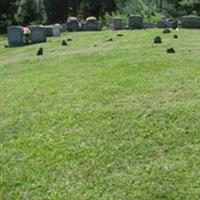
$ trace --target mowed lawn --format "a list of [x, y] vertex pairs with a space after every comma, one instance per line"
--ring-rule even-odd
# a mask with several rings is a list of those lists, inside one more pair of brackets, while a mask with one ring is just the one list
[[[168, 34], [162, 34], [162, 30], [122, 31], [124, 37], [117, 37], [117, 32], [111, 31], [75, 33], [65, 33], [59, 38], [49, 38], [47, 43], [15, 48], [3, 48], [7, 41], [2, 35], [0, 41], [0, 143], [0, 160], [1, 164], [0, 195], [2, 200], [95, 200], [158, 200], [162, 199], [171, 200], [200, 200], [200, 30], [182, 30]], [[163, 45], [153, 45], [153, 38], [158, 35], [163, 37]], [[35, 56], [39, 47], [44, 47], [44, 55], [40, 57]], [[62, 39], [72, 38], [67, 47], [61, 46]], [[175, 47], [176, 54], [166, 54], [166, 48]], [[173, 34], [178, 34], [179, 39], [173, 39]], [[106, 42], [108, 38], [113, 38], [113, 42]]]

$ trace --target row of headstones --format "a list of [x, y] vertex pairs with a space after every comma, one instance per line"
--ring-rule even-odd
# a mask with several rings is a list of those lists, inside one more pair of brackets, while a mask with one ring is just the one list
[[[97, 31], [101, 30], [102, 26], [101, 25], [96, 19], [91, 17], [90, 19], [85, 22], [87, 23], [81, 23], [76, 19], [78, 18], [72, 18], [68, 19], [67, 23], [63, 24], [58, 24], [47, 26], [43, 26], [39, 25], [35, 26], [29, 26], [28, 29], [30, 29], [30, 35], [28, 36], [24, 35], [24, 31], [23, 27], [19, 26], [12, 26], [8, 27], [8, 37], [9, 45], [12, 46], [19, 46], [28, 43], [37, 43], [46, 42], [46, 38], [52, 36], [60, 36], [61, 32], [68, 31]], [[143, 17], [138, 15], [131, 15], [129, 18], [128, 24], [128, 28], [131, 29], [154, 28], [156, 27], [161, 28], [170, 28], [173, 26], [174, 20], [162, 20], [157, 23], [158, 24], [148, 23], [143, 21]], [[182, 18], [181, 22], [183, 28], [200, 28], [200, 17], [194, 16], [186, 16]], [[120, 30], [125, 28], [124, 25], [122, 18], [118, 17], [115, 17], [112, 22], [113, 29], [116, 30]]]
[[7, 28], [8, 38], [8, 42], [10, 46], [21, 46], [25, 44], [30, 44], [46, 42], [48, 36], [60, 36], [60, 32], [61, 32], [59, 23], [51, 26], [49, 26], [36, 25], [26, 27], [30, 30], [30, 34], [26, 35], [25, 33], [24, 35], [24, 27], [20, 26], [11, 26]]
[[[188, 28], [199, 29], [200, 27], [200, 17], [196, 16], [185, 16], [181, 18], [180, 25], [181, 28]], [[175, 21], [173, 19], [171, 20], [160, 20], [157, 24], [157, 28], [172, 28]]]
[[[91, 17], [85, 21], [87, 22], [80, 23], [77, 19], [78, 18], [73, 17], [67, 21], [66, 27], [65, 30], [68, 31], [99, 31], [102, 29], [102, 25], [97, 20], [92, 17]], [[143, 17], [139, 15], [131, 15], [129, 18], [129, 23], [128, 28], [133, 29], [142, 29], [143, 27]], [[125, 25], [121, 17], [115, 17], [112, 22], [112, 25], [111, 25], [113, 29], [118, 29], [118, 30], [126, 28], [125, 27]], [[110, 28], [110, 24], [109, 23], [108, 28]], [[63, 27], [63, 24], [62, 25]]]
[[[128, 21], [128, 25], [119, 17], [115, 17], [112, 22], [111, 27], [111, 28], [115, 30], [129, 29], [133, 29], [152, 28], [173, 28], [173, 25], [177, 23], [177, 21], [172, 19], [171, 20], [167, 20], [165, 19], [161, 20], [156, 23], [144, 22], [143, 17], [139, 15], [130, 15]], [[62, 25], [64, 28], [65, 26], [64, 31], [80, 31], [78, 30], [87, 31], [96, 31], [101, 30], [102, 26], [101, 25], [98, 21], [92, 20], [94, 21], [86, 21], [86, 23], [79, 23], [77, 19], [76, 18], [72, 18], [72, 20], [68, 20], [67, 24]], [[183, 16], [181, 20], [181, 27], [184, 28], [200, 28], [200, 17], [196, 16]]]
[[68, 19], [66, 24], [61, 24], [62, 28], [63, 26], [64, 31], [71, 31], [69, 32], [76, 31], [100, 31], [102, 28], [102, 24], [100, 22], [99, 23], [95, 17], [90, 17], [85, 20], [87, 21], [83, 21], [81, 22], [75, 17], [72, 17], [68, 18]]
[[11, 26], [7, 28], [8, 36], [8, 42], [10, 46], [21, 46], [25, 44], [30, 44], [37, 43], [46, 42], [47, 38], [52, 36], [56, 37], [60, 36], [61, 32], [68, 31], [81, 31], [79, 30], [86, 31], [100, 31], [102, 28], [101, 24], [94, 18], [92, 17], [85, 23], [80, 23], [75, 17], [68, 19], [67, 23], [44, 26], [40, 25], [29, 26], [27, 27], [30, 31], [30, 35], [28, 35], [24, 34], [24, 27], [20, 26]]
[[[178, 23], [176, 22], [178, 21], [171, 19], [169, 20], [165, 19], [161, 20], [156, 23], [146, 22], [143, 21], [143, 17], [141, 16], [130, 16], [129, 19], [127, 28], [139, 29], [146, 28], [173, 28], [173, 25]], [[196, 16], [185, 16], [181, 18], [181, 24], [180, 24], [182, 28], [200, 28], [200, 17]], [[126, 27], [124, 22], [123, 22], [122, 18], [118, 17], [117, 17], [113, 19], [113, 29], [119, 30], [121, 29], [125, 29]]]

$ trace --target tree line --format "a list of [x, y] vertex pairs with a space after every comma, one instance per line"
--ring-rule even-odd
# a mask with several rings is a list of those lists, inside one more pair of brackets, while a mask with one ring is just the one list
[[[165, 10], [171, 15], [177, 17], [181, 15], [188, 14], [196, 14], [200, 15], [200, 0], [0, 0], [0, 27], [5, 27], [11, 24], [21, 24], [26, 25], [32, 23], [61, 23], [66, 21], [69, 16], [78, 16], [81, 18], [85, 18], [89, 16], [94, 16], [99, 19], [100, 18], [104, 18], [105, 14], [112, 15], [115, 13], [125, 15], [131, 12], [140, 12], [144, 7], [144, 5], [149, 6], [162, 11], [163, 7], [163, 3], [165, 3]], [[131, 11], [130, 8], [134, 8]]]

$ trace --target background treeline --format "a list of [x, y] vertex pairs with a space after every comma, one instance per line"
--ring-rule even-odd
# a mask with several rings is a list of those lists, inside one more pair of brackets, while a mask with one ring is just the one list
[[69, 16], [77, 16], [82, 19], [90, 16], [94, 16], [104, 21], [106, 20], [106, 16], [120, 15], [125, 16], [132, 13], [137, 13], [141, 14], [145, 16], [154, 15], [154, 16], [160, 12], [168, 16], [178, 17], [182, 15], [191, 14], [195, 14], [200, 15], [200, 0], [0, 0], [0, 27], [4, 28], [9, 25], [14, 24], [21, 24], [26, 25], [32, 23], [41, 23], [45, 24], [50, 23], [61, 23], [66, 21]]

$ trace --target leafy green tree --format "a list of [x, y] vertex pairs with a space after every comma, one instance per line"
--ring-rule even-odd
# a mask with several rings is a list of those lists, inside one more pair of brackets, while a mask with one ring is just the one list
[[40, 17], [39, 14], [38, 5], [36, 1], [34, 0], [21, 0], [19, 6], [17, 16], [19, 22], [23, 24], [27, 24], [26, 25], [32, 22], [36, 22], [38, 21]]
[[18, 4], [18, 0], [0, 0], [0, 26], [5, 26], [9, 24], [15, 23], [15, 16], [17, 9]]

